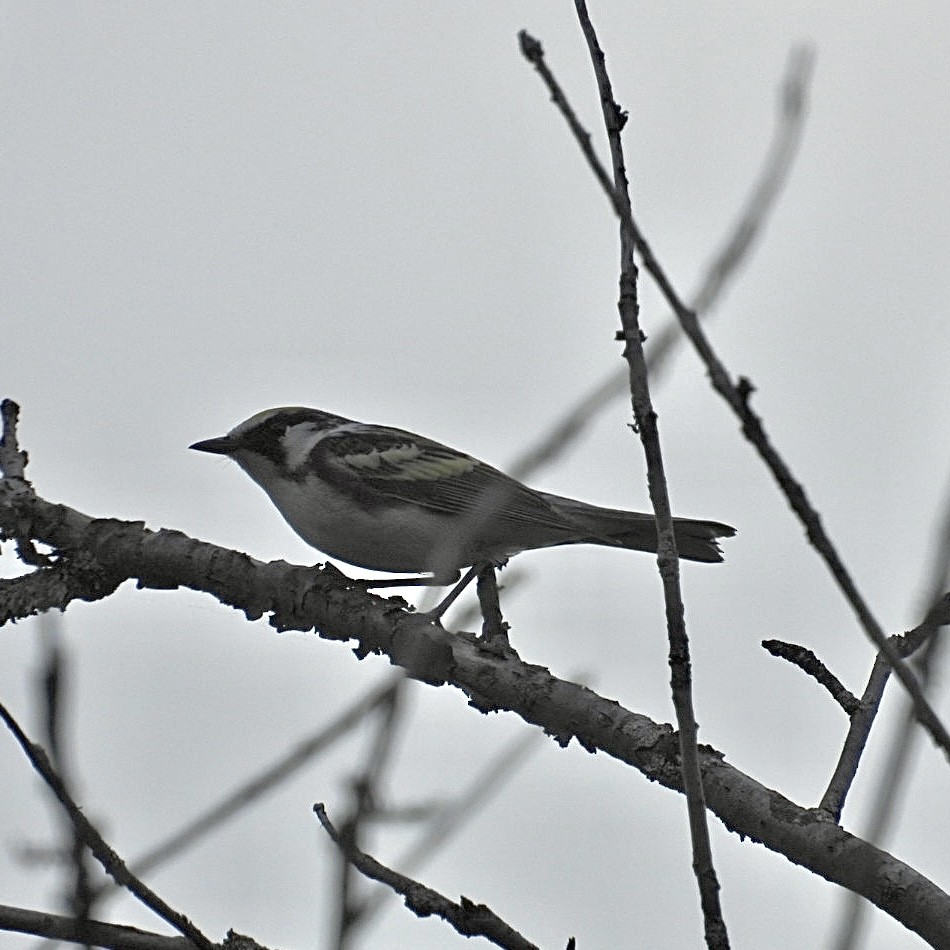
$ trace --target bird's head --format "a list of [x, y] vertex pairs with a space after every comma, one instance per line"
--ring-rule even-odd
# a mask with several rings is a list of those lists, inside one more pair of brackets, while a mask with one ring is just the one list
[[233, 459], [256, 481], [267, 489], [275, 478], [299, 478], [305, 470], [307, 461], [314, 447], [328, 430], [347, 424], [351, 420], [318, 410], [302, 407], [280, 407], [259, 412], [237, 425], [224, 436], [203, 440], [190, 445], [189, 449], [226, 456]]

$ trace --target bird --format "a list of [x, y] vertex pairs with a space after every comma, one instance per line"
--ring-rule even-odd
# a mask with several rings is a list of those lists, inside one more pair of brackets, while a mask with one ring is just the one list
[[[303, 407], [278, 407], [258, 412], [231, 429], [226, 435], [193, 443], [189, 449], [231, 458], [261, 487], [289, 525], [306, 543], [333, 558], [367, 570], [424, 576], [369, 581], [365, 585], [384, 588], [413, 584], [449, 585], [456, 582], [467, 567], [466, 583], [485, 565], [499, 566], [523, 551], [563, 545], [590, 544], [656, 553], [658, 544], [654, 515], [604, 507], [534, 489], [473, 456], [407, 430], [361, 422], [321, 410]], [[720, 562], [724, 558], [716, 539], [734, 536], [734, 527], [714, 521], [673, 518], [679, 558], [702, 562]], [[461, 585], [450, 596], [452, 600], [461, 592]]]

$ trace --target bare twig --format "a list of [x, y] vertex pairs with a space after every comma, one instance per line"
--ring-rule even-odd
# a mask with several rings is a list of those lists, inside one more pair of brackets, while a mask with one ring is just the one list
[[342, 851], [348, 861], [365, 876], [388, 886], [403, 896], [407, 907], [420, 917], [435, 915], [442, 917], [464, 936], [482, 936], [499, 946], [519, 950], [537, 950], [536, 945], [528, 941], [486, 906], [474, 903], [463, 897], [457, 904], [434, 890], [383, 865], [367, 854], [357, 849], [338, 832], [329, 820], [323, 804], [314, 804], [314, 811], [330, 838]]
[[830, 671], [820, 659], [809, 649], [803, 646], [778, 640], [764, 640], [760, 645], [774, 656], [781, 658], [795, 665], [822, 685], [849, 716], [854, 715], [861, 703]]
[[845, 566], [804, 490], [767, 436], [762, 421], [751, 409], [750, 399], [754, 386], [742, 376], [735, 385], [701, 328], [695, 313], [683, 303], [615, 188], [592, 146], [589, 133], [584, 129], [543, 59], [541, 44], [522, 30], [522, 50], [541, 76], [575, 137], [584, 156], [605, 193], [629, 238], [633, 240], [643, 262], [707, 368], [713, 386], [741, 421], [743, 433], [756, 449], [804, 526], [809, 539], [825, 563], [868, 637], [884, 655], [913, 701], [915, 715], [948, 757], [950, 753], [950, 735], [930, 704], [916, 678], [893, 649]]
[[[925, 588], [925, 602], [931, 604], [924, 622], [906, 637], [911, 643], [922, 644], [924, 648], [918, 666], [924, 688], [928, 687], [940, 651], [945, 650], [945, 638], [937, 636], [938, 628], [950, 624], [950, 594], [937, 595], [945, 588], [950, 570], [950, 491], [948, 491], [931, 570]], [[899, 724], [891, 741], [888, 757], [881, 770], [871, 815], [868, 821], [867, 836], [870, 841], [879, 842], [885, 837], [893, 820], [896, 804], [909, 776], [909, 763], [916, 744], [916, 732], [913, 728], [914, 710], [908, 705], [902, 711]], [[836, 950], [852, 950], [857, 944], [865, 913], [859, 902], [846, 898], [840, 917], [834, 945]]]
[[[877, 714], [892, 667], [882, 655], [877, 654], [869, 678], [857, 709], [851, 717], [851, 723], [837, 765], [818, 808], [837, 821], [840, 819], [846, 797], [855, 777], [861, 757]], [[929, 641], [936, 627], [950, 624], [950, 594], [945, 594], [934, 606], [922, 623], [906, 634], [891, 636], [890, 642], [896, 652], [903, 657], [911, 656], [925, 642]]]
[[708, 268], [702, 286], [692, 299], [692, 309], [700, 314], [708, 310], [721, 294], [724, 285], [736, 271], [737, 263], [743, 259], [759, 234], [776, 199], [784, 186], [801, 141], [808, 90], [814, 66], [814, 50], [808, 45], [796, 45], [790, 50], [778, 97], [778, 118], [773, 138], [760, 173], [734, 227], [731, 238], [725, 243]]
[[[690, 654], [670, 501], [661, 449], [657, 416], [652, 403], [640, 329], [637, 287], [637, 269], [634, 260], [635, 240], [627, 229], [620, 228], [620, 295], [618, 307], [625, 342], [624, 355], [628, 363], [633, 411], [646, 458], [648, 487], [657, 523], [657, 559], [664, 592], [668, 636], [672, 695], [678, 726], [683, 777], [692, 846], [693, 861], [703, 912], [707, 946], [724, 950], [730, 945], [720, 903], [719, 884], [713, 861], [697, 748], [698, 730], [693, 709]], [[613, 191], [627, 218], [631, 213], [621, 131], [627, 119], [614, 97], [604, 57], [584, 0], [575, 0], [577, 15], [588, 46], [598, 87], [613, 167]], [[544, 60], [534, 57], [535, 68]]]
[[0, 716], [17, 740], [30, 762], [52, 791], [68, 815], [77, 832], [109, 875], [161, 918], [203, 950], [212, 950], [212, 943], [188, 918], [176, 911], [129, 871], [118, 855], [105, 841], [69, 795], [63, 783], [43, 749], [30, 741], [19, 725], [3, 704], [0, 704]]

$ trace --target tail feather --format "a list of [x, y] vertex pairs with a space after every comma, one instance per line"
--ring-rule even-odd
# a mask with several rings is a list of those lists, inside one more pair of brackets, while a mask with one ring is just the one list
[[734, 527], [718, 522], [681, 518], [674, 518], [673, 522], [677, 548], [680, 558], [703, 562], [722, 562], [723, 555], [717, 539], [735, 536], [736, 532]]
[[[565, 543], [588, 543], [619, 547], [655, 553], [657, 549], [657, 534], [654, 515], [599, 507], [567, 498], [546, 494], [548, 501], [568, 519], [579, 527], [581, 534]], [[723, 561], [723, 555], [717, 539], [734, 536], [737, 529], [724, 523], [684, 518], [673, 518], [673, 524], [679, 558], [708, 563]]]

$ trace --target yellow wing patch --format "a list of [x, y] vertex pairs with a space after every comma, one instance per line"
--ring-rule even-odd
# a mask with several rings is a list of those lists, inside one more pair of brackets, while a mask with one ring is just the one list
[[384, 477], [403, 481], [434, 480], [461, 475], [473, 470], [477, 463], [473, 458], [460, 454], [428, 453], [416, 443], [405, 443], [382, 450], [374, 449], [367, 452], [349, 454], [342, 456], [342, 461], [351, 467]]

